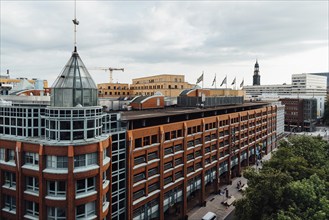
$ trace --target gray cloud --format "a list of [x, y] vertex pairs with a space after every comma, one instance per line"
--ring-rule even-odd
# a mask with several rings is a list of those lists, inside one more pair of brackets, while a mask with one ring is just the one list
[[[267, 60], [274, 59], [291, 54], [300, 53], [319, 48], [328, 48], [328, 2], [298, 1], [286, 2], [282, 1], [246, 2], [197, 2], [143, 2], [127, 1], [123, 2], [103, 1], [78, 1], [78, 47], [88, 65], [93, 66], [114, 65], [131, 66], [136, 72], [153, 70], [155, 74], [168, 70], [181, 71], [185, 68], [187, 73], [195, 70], [196, 66], [208, 66], [212, 70], [217, 68], [226, 63], [230, 66], [262, 57]], [[6, 1], [1, 3], [1, 73], [8, 68], [21, 72], [41, 72], [40, 77], [54, 73], [58, 74], [73, 48], [73, 25], [71, 21], [73, 17], [73, 2], [57, 1], [50, 1], [12, 2]], [[248, 71], [244, 66], [240, 68], [242, 72]], [[323, 66], [328, 66], [328, 61], [324, 61]], [[248, 70], [253, 66], [252, 62]]]

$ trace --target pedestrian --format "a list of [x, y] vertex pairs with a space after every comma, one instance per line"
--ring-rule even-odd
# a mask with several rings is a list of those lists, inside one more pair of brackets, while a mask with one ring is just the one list
[[226, 198], [229, 198], [229, 191], [230, 190], [226, 189]]

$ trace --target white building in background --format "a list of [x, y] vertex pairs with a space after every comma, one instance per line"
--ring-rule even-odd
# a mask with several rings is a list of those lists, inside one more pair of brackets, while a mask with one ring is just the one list
[[304, 74], [293, 74], [292, 77], [292, 94], [306, 95], [309, 96], [326, 96], [327, 92], [327, 77], [325, 76], [321, 76], [303, 73]]
[[280, 102], [276, 102], [275, 104], [277, 107], [277, 137], [281, 138], [280, 137], [284, 134], [285, 116], [284, 118], [285, 112], [285, 105], [281, 105], [283, 104]]
[[246, 91], [246, 95], [250, 97], [255, 97], [259, 96], [263, 94], [271, 94], [286, 95], [290, 95], [292, 92], [292, 85], [288, 84], [283, 84], [281, 85], [261, 85], [249, 86], [245, 86], [242, 88]]
[[274, 85], [248, 86], [244, 86], [243, 88], [246, 92], [246, 99], [272, 100], [277, 100], [281, 98], [305, 98], [303, 99], [315, 98], [317, 101], [317, 118], [322, 118], [324, 111], [324, 105], [326, 100], [327, 94], [327, 77], [303, 73], [304, 74], [292, 74], [292, 84]]

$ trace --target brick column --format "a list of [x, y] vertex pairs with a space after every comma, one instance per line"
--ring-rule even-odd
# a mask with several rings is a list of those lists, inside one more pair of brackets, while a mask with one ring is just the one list
[[[4, 178], [3, 176], [3, 172], [0, 168], [0, 186], [4, 185], [4, 181], [3, 177]], [[2, 203], [4, 203], [2, 198], [1, 196], [0, 203], [0, 207], [2, 207], [3, 207], [4, 204]], [[0, 187], [0, 195], [3, 195], [2, 191], [2, 187]], [[2, 216], [2, 209], [0, 208], [0, 212], [0, 216]], [[7, 149], [5, 147], [5, 158], [7, 153], [7, 151], [6, 153]]]
[[[204, 167], [204, 154], [205, 156], [204, 152], [205, 140], [205, 120], [203, 119], [201, 119], [202, 133], [202, 144], [201, 148], [202, 154], [202, 163], [201, 161], [203, 168], [201, 174], [201, 201], [200, 199], [201, 205], [200, 203], [201, 207], [205, 201], [205, 186], [204, 175], [205, 177], [204, 172], [205, 172]], [[211, 144], [210, 147], [211, 149]]]
[[68, 146], [68, 176], [66, 185], [67, 189], [66, 187], [67, 196], [66, 194], [67, 204], [67, 219], [75, 219], [75, 184], [73, 171], [74, 169], [74, 147], [72, 146]]
[[22, 143], [20, 142], [16, 142], [16, 156], [15, 154], [16, 160], [17, 169], [15, 174], [16, 176], [16, 206], [17, 204], [16, 211], [16, 220], [23, 219], [23, 212], [22, 208], [23, 202], [23, 197], [24, 185], [22, 185], [22, 172], [21, 168], [23, 156], [22, 158], [22, 152], [21, 147], [22, 149]]
[[47, 184], [46, 180], [43, 178], [43, 174], [42, 170], [46, 167], [46, 159], [44, 153], [44, 147], [41, 143], [39, 146], [39, 171], [38, 175], [39, 187], [39, 218], [42, 219], [46, 219], [47, 217], [47, 208], [45, 205], [45, 200]]
[[[163, 154], [164, 143], [165, 137], [164, 139], [165, 132], [164, 134], [163, 126], [160, 126], [159, 133], [160, 146], [159, 147], [159, 156], [160, 160], [159, 164], [160, 182], [160, 187], [159, 204], [159, 214], [160, 220], [164, 220], [164, 189], [164, 180], [163, 176], [164, 176], [163, 160], [164, 152]], [[147, 158], [147, 153], [146, 156]], [[173, 162], [174, 164], [174, 161]]]
[[215, 182], [216, 180], [215, 189], [216, 194], [218, 193], [219, 189], [219, 183], [220, 185], [219, 176], [219, 160], [220, 156], [219, 145], [219, 137], [220, 139], [219, 132], [219, 118], [217, 115], [216, 120], [217, 127], [216, 132], [216, 136], [217, 140], [216, 141], [217, 151], [217, 155], [216, 172], [216, 177]]
[[228, 118], [229, 124], [229, 149], [228, 147], [229, 152], [228, 165], [227, 180], [227, 184], [230, 184], [231, 178], [231, 165], [232, 149], [232, 132], [231, 121], [231, 117], [229, 114]]
[[132, 176], [133, 166], [133, 147], [134, 149], [133, 137], [131, 131], [129, 131], [128, 130], [126, 140], [127, 138], [128, 142], [127, 147], [128, 145], [127, 154], [127, 183], [126, 197], [127, 199], [127, 213], [126, 215], [127, 219], [132, 219], [133, 217], [133, 204], [132, 194], [133, 192]]
[[103, 193], [102, 195], [103, 189], [102, 179], [103, 171], [103, 145], [102, 141], [100, 142], [98, 142], [98, 146], [97, 159], [99, 165], [99, 169], [98, 174], [96, 177], [96, 188], [97, 194], [96, 210], [96, 215], [99, 217], [97, 218], [101, 218], [103, 211], [102, 209], [103, 205]]
[[185, 122], [184, 121], [184, 126], [183, 133], [184, 131], [183, 147], [184, 151], [183, 154], [184, 172], [183, 189], [183, 219], [184, 217], [184, 220], [187, 215], [187, 194], [186, 190], [187, 186], [187, 164], [186, 156], [187, 148], [187, 126]]
[[[110, 158], [110, 162], [109, 167], [106, 172], [107, 178], [109, 181], [110, 179], [108, 194], [107, 192], [109, 204], [109, 209], [108, 213], [106, 217], [106, 219], [111, 219], [112, 207], [112, 186], [111, 188], [112, 180], [112, 137], [110, 136], [108, 140], [108, 144], [107, 153]], [[128, 181], [126, 178], [126, 185], [128, 188]], [[126, 170], [129, 171], [129, 167], [127, 166]], [[127, 203], [127, 199], [126, 202], [126, 207], [128, 207]], [[126, 158], [127, 161], [129, 161], [129, 158]], [[126, 194], [126, 199], [127, 197], [127, 192]], [[126, 156], [128, 155], [127, 153]]]

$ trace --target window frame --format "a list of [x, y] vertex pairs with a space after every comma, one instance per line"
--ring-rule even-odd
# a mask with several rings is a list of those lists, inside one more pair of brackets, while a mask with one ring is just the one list
[[[85, 179], [76, 180], [76, 191], [75, 189], [76, 195], [82, 195], [88, 193], [92, 191], [96, 191], [96, 178], [94, 177], [90, 177]], [[92, 186], [89, 186], [89, 181], [92, 180], [93, 184]], [[84, 187], [83, 188], [79, 187], [79, 183], [80, 183], [84, 185]], [[79, 181], [81, 182], [78, 183], [78, 181]]]
[[[39, 192], [39, 181], [37, 177], [30, 176], [26, 176], [26, 183], [25, 186], [26, 184], [25, 188], [26, 186], [25, 190], [27, 191], [34, 192]], [[29, 185], [29, 181], [30, 177], [32, 180], [32, 185]]]
[[[66, 182], [64, 181], [47, 181], [47, 196], [62, 197], [66, 197], [66, 187], [67, 189]], [[64, 192], [62, 189], [62, 191], [60, 190], [61, 186], [61, 185], [59, 184], [64, 183], [65, 188]], [[50, 189], [51, 185], [49, 184], [54, 183], [54, 190]]]

